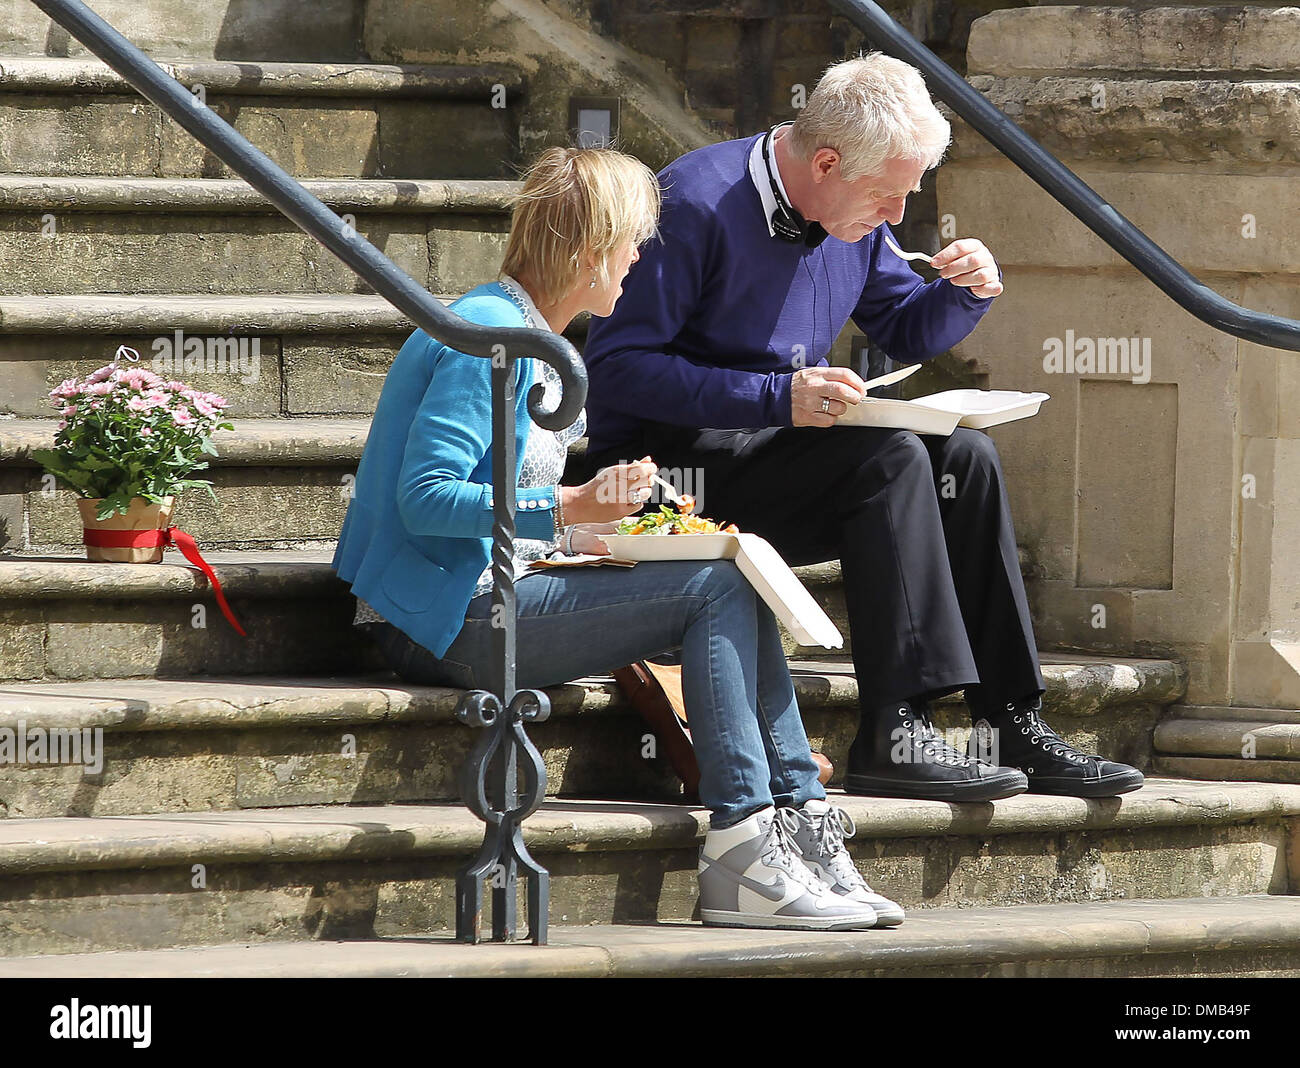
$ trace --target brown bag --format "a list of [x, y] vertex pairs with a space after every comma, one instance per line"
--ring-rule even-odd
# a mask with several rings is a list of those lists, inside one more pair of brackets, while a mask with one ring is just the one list
[[[649, 725], [675, 773], [683, 783], [685, 800], [698, 804], [699, 769], [688, 724], [683, 696], [680, 665], [661, 665], [640, 661], [614, 671], [613, 676], [628, 699]], [[827, 784], [833, 773], [833, 764], [822, 754], [813, 750], [812, 757], [818, 768], [820, 783]]]
[[650, 727], [675, 773], [683, 783], [685, 799], [698, 804], [699, 769], [686, 719], [681, 693], [680, 667], [665, 667], [640, 661], [614, 671], [613, 676], [628, 699]]

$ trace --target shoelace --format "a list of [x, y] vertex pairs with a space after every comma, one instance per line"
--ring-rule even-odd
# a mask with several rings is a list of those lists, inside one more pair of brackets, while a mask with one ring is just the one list
[[1025, 709], [1022, 716], [1013, 716], [1013, 721], [1019, 723], [1023, 719], [1027, 726], [1021, 728], [1021, 733], [1028, 736], [1029, 742], [1054, 757], [1063, 758], [1075, 763], [1084, 764], [1101, 760], [1098, 754], [1087, 754], [1076, 748], [1062, 738], [1048, 725], [1042, 720], [1038, 708]]
[[799, 817], [791, 808], [783, 807], [777, 809], [762, 850], [762, 856], [765, 862], [772, 861], [784, 872], [811, 892], [819, 895], [825, 892], [825, 888], [817, 877], [803, 862], [793, 836], [799, 825]]
[[828, 866], [841, 884], [853, 888], [859, 888], [873, 892], [852, 861], [845, 846], [845, 839], [854, 837], [857, 829], [852, 818], [844, 809], [833, 806], [820, 821], [820, 826], [815, 832], [815, 842], [821, 856], [828, 858]]
[[923, 707], [915, 711], [914, 724], [919, 724], [921, 730], [909, 732], [912, 738], [919, 741], [922, 754], [936, 763], [954, 767], [968, 768], [972, 764], [970, 757], [962, 753], [937, 735], [927, 709]]

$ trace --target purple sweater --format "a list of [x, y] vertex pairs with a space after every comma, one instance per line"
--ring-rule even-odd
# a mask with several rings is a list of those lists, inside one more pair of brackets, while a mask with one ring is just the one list
[[664, 197], [658, 236], [646, 243], [623, 284], [624, 291], [609, 318], [592, 318], [584, 355], [590, 382], [587, 406], [590, 450], [594, 453], [639, 441], [641, 423], [651, 421], [700, 428], [733, 429], [791, 425], [790, 375], [801, 366], [826, 365], [826, 355], [849, 318], [896, 361], [919, 362], [940, 354], [968, 335], [993, 303], [941, 279], [926, 283], [884, 244], [885, 223], [854, 244], [828, 235], [816, 249], [771, 236], [747, 164], [758, 135], [699, 148], [680, 157], [658, 174]]

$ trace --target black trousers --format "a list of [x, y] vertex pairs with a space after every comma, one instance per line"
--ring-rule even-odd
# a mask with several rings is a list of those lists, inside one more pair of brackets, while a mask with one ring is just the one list
[[765, 537], [792, 566], [840, 559], [862, 712], [903, 698], [935, 698], [964, 687], [971, 707], [1041, 694], [1044, 689], [999, 457], [990, 437], [962, 427], [946, 438], [891, 429], [858, 427], [692, 430], [651, 423], [640, 443], [589, 458], [596, 467], [649, 455], [662, 468], [675, 469], [697, 499], [696, 512]]

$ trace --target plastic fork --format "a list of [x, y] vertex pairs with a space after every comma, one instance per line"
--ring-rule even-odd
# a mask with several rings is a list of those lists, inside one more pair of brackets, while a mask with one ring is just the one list
[[929, 264], [933, 257], [932, 255], [914, 252], [907, 252], [901, 249], [886, 232], [883, 239], [893, 252], [901, 258], [908, 260], [917, 260], [925, 262]]
[[683, 509], [686, 498], [678, 494], [674, 487], [656, 474], [651, 476], [653, 481], [657, 483], [667, 491], [667, 495], [669, 500], [680, 509]]

